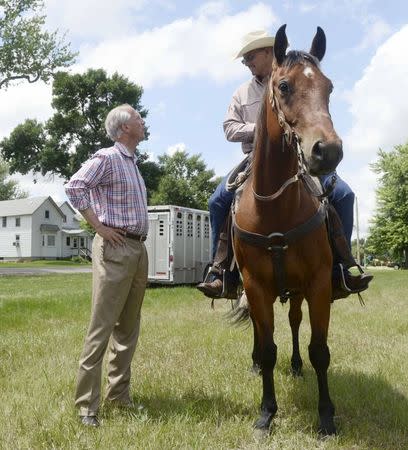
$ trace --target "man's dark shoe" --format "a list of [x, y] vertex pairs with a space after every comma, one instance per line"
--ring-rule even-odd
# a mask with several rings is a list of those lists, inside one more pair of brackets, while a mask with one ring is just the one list
[[93, 427], [99, 427], [100, 425], [99, 421], [97, 417], [98, 416], [80, 416], [80, 420], [81, 422], [84, 426]]
[[346, 268], [343, 272], [343, 276], [337, 276], [333, 277], [332, 284], [332, 300], [334, 300], [347, 297], [351, 294], [359, 293], [367, 289], [369, 285], [369, 282], [373, 279], [372, 275], [364, 273], [357, 275], [352, 275]]

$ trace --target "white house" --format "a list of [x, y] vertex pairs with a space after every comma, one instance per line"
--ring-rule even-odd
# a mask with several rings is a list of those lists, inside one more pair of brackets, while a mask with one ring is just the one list
[[66, 202], [57, 205], [51, 197], [35, 197], [25, 199], [0, 201], [0, 260], [13, 260], [21, 258], [29, 258], [33, 259], [46, 258], [50, 259], [65, 258], [75, 255], [90, 253], [93, 238], [87, 231], [80, 229], [75, 210]]

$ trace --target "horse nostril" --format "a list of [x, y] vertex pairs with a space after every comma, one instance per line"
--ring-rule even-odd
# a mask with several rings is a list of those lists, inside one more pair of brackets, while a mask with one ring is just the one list
[[320, 140], [318, 141], [313, 145], [312, 152], [313, 157], [317, 159], [318, 160], [322, 160], [323, 158], [323, 153]]

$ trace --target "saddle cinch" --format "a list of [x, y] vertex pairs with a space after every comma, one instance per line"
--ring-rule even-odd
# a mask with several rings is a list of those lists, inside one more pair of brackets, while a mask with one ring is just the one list
[[[301, 179], [310, 193], [321, 200], [319, 209], [310, 220], [298, 227], [283, 234], [279, 233], [272, 233], [269, 237], [246, 232], [238, 227], [234, 220], [234, 210], [244, 183], [250, 174], [251, 168], [251, 155], [248, 155], [238, 166], [231, 171], [226, 184], [227, 190], [236, 192], [235, 198], [230, 210], [229, 214], [222, 227], [215, 257], [212, 266], [205, 276], [204, 283], [208, 282], [213, 274], [222, 277], [223, 290], [219, 298], [238, 299], [239, 275], [234, 256], [232, 241], [232, 233], [238, 233], [241, 239], [270, 250], [276, 267], [275, 280], [281, 303], [285, 303], [293, 294], [287, 288], [284, 267], [284, 255], [287, 245], [311, 231], [325, 221], [331, 247], [339, 278], [333, 287], [332, 300], [344, 298], [353, 293], [357, 293], [361, 303], [362, 299], [360, 293], [363, 289], [356, 289], [347, 283], [344, 272], [352, 267], [357, 267], [361, 275], [365, 273], [359, 264], [357, 264], [352, 255], [347, 241], [345, 237], [341, 221], [334, 207], [328, 203], [327, 197], [333, 190], [336, 180], [335, 174], [329, 188], [325, 190], [317, 177], [313, 177], [306, 173], [301, 173]], [[281, 238], [281, 244], [274, 242], [277, 235]], [[367, 286], [372, 277], [367, 274]]]

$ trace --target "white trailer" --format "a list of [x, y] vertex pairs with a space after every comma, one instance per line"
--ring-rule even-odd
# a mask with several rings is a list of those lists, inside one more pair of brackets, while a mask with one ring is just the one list
[[210, 245], [210, 223], [208, 211], [169, 205], [148, 207], [149, 223], [149, 233], [145, 242], [149, 259], [148, 280], [153, 283], [176, 284], [191, 284], [199, 283], [202, 279], [205, 268], [210, 261], [211, 254]]

